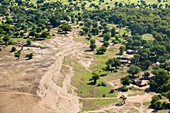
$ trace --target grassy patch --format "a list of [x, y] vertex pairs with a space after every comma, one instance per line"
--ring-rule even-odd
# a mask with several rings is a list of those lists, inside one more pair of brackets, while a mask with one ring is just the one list
[[155, 40], [154, 39], [153, 35], [149, 34], [145, 34], [141, 36], [143, 37], [142, 38], [145, 40], [149, 40], [148, 41], [150, 40], [151, 41]]
[[101, 100], [97, 99], [95, 100], [80, 100], [83, 104], [83, 105], [82, 111], [88, 111], [100, 108], [103, 106], [111, 104], [115, 102], [117, 100], [115, 99]]
[[80, 63], [77, 62], [76, 65], [74, 65], [75, 76], [72, 79], [72, 85], [74, 85], [77, 89], [78, 87], [78, 91], [77, 92], [80, 97], [102, 97], [104, 95], [107, 97], [115, 97], [116, 95], [116, 93], [111, 94], [109, 93], [112, 88], [113, 87], [109, 86], [106, 82], [107, 86], [105, 87], [101, 86], [97, 86], [97, 84], [102, 83], [100, 82], [104, 82], [100, 77], [99, 81], [98, 79], [96, 85], [93, 85], [89, 84], [93, 82], [94, 81], [90, 81], [90, 80], [92, 76], [91, 72], [88, 71], [83, 68]]
[[143, 102], [143, 106], [148, 107], [150, 104], [150, 102]]
[[144, 95], [145, 93], [145, 91], [134, 87], [129, 90], [133, 93], [129, 94], [127, 95], [129, 96], [133, 96], [140, 95]]

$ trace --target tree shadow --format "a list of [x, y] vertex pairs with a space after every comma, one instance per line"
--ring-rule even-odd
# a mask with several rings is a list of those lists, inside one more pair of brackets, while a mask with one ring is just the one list
[[103, 52], [96, 52], [95, 55], [103, 55], [105, 53]]
[[88, 83], [86, 84], [88, 85], [93, 85], [97, 84], [93, 81]]
[[124, 90], [123, 91], [122, 87], [114, 89], [117, 90], [119, 92], [128, 92]]
[[88, 50], [84, 50], [84, 52], [92, 52], [92, 50], [90, 49]]
[[105, 41], [101, 40], [99, 41], [102, 43]]
[[107, 76], [107, 74], [100, 74], [101, 77]]
[[115, 54], [117, 55], [121, 55], [123, 54], [117, 53]]

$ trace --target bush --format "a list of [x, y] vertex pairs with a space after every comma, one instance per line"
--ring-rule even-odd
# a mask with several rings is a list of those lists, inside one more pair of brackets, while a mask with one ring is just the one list
[[121, 83], [124, 85], [130, 85], [131, 81], [132, 82], [130, 78], [127, 76], [122, 78], [121, 79]]
[[114, 93], [114, 90], [112, 88], [109, 93]]
[[15, 57], [19, 58], [21, 55], [21, 51], [17, 51], [14, 55]]
[[103, 82], [102, 82], [97, 85], [100, 86], [106, 87], [106, 84]]
[[33, 57], [33, 53], [29, 53], [31, 54], [27, 54], [26, 56], [28, 59], [32, 59]]
[[31, 40], [29, 39], [27, 39], [27, 42], [26, 42], [29, 47], [31, 44]]
[[108, 47], [109, 43], [108, 41], [104, 41], [103, 46]]
[[97, 54], [104, 54], [105, 51], [106, 53], [106, 47], [105, 46], [101, 46], [97, 51]]
[[15, 52], [16, 51], [16, 47], [12, 46], [14, 47], [12, 47], [10, 52]]
[[125, 92], [128, 91], [128, 87], [124, 86], [122, 86], [121, 89], [121, 91]]

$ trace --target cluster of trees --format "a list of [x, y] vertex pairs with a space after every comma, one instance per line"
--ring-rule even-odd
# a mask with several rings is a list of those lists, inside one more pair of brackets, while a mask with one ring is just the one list
[[121, 63], [119, 59], [117, 58], [112, 58], [114, 59], [109, 59], [106, 63], [107, 68], [106, 66], [106, 68], [107, 70], [112, 72], [114, 69], [113, 68], [114, 66], [116, 70], [120, 65]]
[[68, 8], [68, 7], [64, 5], [63, 6], [61, 2], [53, 2], [49, 3], [44, 2], [44, 0], [37, 0], [37, 4], [34, 4], [29, 1], [31, 0], [15, 0], [17, 1], [11, 0], [1, 0], [0, 3], [0, 17], [3, 19], [0, 19], [1, 22], [0, 27], [0, 44], [4, 44], [6, 45], [10, 44], [14, 44], [13, 39], [14, 38], [30, 38], [35, 40], [38, 39], [43, 39], [50, 38], [51, 36], [49, 32], [51, 28], [56, 27], [60, 27], [64, 31], [71, 31], [71, 27], [67, 24], [64, 24], [60, 21], [63, 20], [70, 21], [71, 15], [70, 17], [70, 13], [64, 11]]
[[162, 96], [160, 95], [154, 95], [152, 98], [151, 105], [149, 106], [157, 110], [166, 109], [170, 109], [170, 104], [166, 102], [162, 101], [161, 102]]
[[155, 74], [154, 80], [151, 81], [150, 84], [151, 89], [157, 92], [161, 92], [159, 93], [164, 92], [165, 92], [169, 91], [169, 87], [166, 87], [170, 85], [169, 82], [170, 78], [168, 72], [166, 70], [162, 69], [155, 69], [153, 72], [154, 76]]

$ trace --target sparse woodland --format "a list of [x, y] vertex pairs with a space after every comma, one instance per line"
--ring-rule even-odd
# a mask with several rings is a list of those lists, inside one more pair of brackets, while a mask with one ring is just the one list
[[[118, 44], [122, 45], [118, 48], [118, 52], [116, 56], [110, 56], [110, 59], [106, 59], [105, 66], [91, 73], [91, 86], [100, 87], [105, 87], [109, 84], [103, 82], [98, 83], [103, 76], [108, 76], [107, 73], [117, 73], [124, 67], [128, 67], [125, 71], [129, 74], [123, 75], [120, 80], [123, 86], [119, 89], [125, 92], [131, 89], [131, 84], [136, 84], [136, 80], [142, 81], [147, 80], [149, 87], [145, 92], [156, 92], [158, 95], [153, 96], [149, 106], [155, 110], [170, 109], [170, 37], [170, 5], [167, 0], [161, 1], [159, 0], [158, 3], [148, 4], [145, 0], [141, 0], [137, 3], [125, 2], [115, 2], [112, 4], [111, 0], [108, 4], [106, 0], [100, 0], [95, 3], [91, 0], [78, 1], [74, 0], [69, 0], [65, 3], [60, 1], [52, 1], [38, 0], [33, 2], [30, 0], [1, 0], [0, 5], [0, 50], [9, 45], [13, 46], [10, 52], [14, 52], [14, 56], [19, 59], [23, 50], [17, 50], [15, 46], [31, 47], [33, 41], [46, 40], [50, 39], [54, 35], [49, 32], [53, 28], [57, 29], [56, 32], [67, 34], [72, 30], [71, 26], [76, 25], [81, 29], [79, 33], [80, 36], [86, 37], [86, 40], [89, 44], [89, 49], [97, 56], [102, 56], [108, 51], [109, 47]], [[33, 59], [33, 53], [29, 53], [25, 56], [29, 59]], [[146, 34], [152, 35], [152, 39], [147, 38], [145, 39], [142, 37]], [[133, 55], [131, 58], [124, 58], [125, 53]], [[16, 39], [25, 40], [21, 42], [16, 41]], [[112, 88], [110, 91], [113, 93], [116, 89]], [[143, 73], [141, 77], [136, 76], [141, 73]], [[99, 39], [102, 45], [97, 44]], [[106, 97], [107, 95], [103, 93], [102, 97]], [[105, 4], [103, 9], [102, 4]]]

